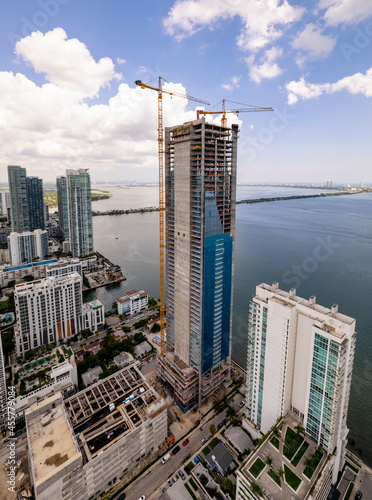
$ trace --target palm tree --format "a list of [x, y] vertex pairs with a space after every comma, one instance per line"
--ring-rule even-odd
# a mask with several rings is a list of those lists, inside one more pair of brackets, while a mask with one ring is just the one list
[[298, 435], [303, 434], [304, 436], [305, 432], [304, 426], [303, 428], [300, 424], [296, 426], [295, 425], [296, 432]]
[[304, 461], [304, 466], [307, 467], [311, 467], [312, 463], [312, 459], [310, 455], [309, 457], [307, 457]]
[[235, 418], [236, 419], [237, 414], [235, 408], [233, 406], [229, 406], [226, 411], [226, 415], [232, 422]]
[[284, 476], [284, 469], [282, 468], [278, 468], [276, 472], [279, 478], [282, 479]]
[[270, 468], [273, 462], [273, 460], [271, 456], [267, 456], [266, 460], [266, 464], [269, 465]]
[[219, 412], [221, 408], [221, 401], [218, 399], [214, 399], [213, 403], [212, 404], [213, 409], [216, 414], [219, 413]]

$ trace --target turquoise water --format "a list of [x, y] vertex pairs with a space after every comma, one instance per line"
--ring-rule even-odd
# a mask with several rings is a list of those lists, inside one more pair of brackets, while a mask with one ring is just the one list
[[[371, 301], [372, 289], [372, 194], [293, 200], [268, 203], [237, 205], [236, 219], [235, 270], [233, 328], [233, 358], [244, 366], [246, 362], [248, 304], [258, 283], [278, 281], [283, 289], [297, 288], [298, 295], [306, 297], [316, 295], [318, 303], [328, 307], [335, 303], [339, 304], [339, 311], [356, 318], [357, 338], [348, 420], [351, 435], [356, 441], [356, 447], [362, 448], [366, 459], [372, 463], [372, 428], [371, 423], [372, 401], [371, 397], [372, 375]], [[131, 289], [146, 289], [150, 295], [158, 297], [159, 291], [158, 258], [158, 214], [154, 213], [136, 214], [93, 218], [95, 248], [115, 263], [120, 264], [127, 281], [97, 290], [86, 295], [85, 300], [100, 299], [109, 310], [113, 301]], [[112, 199], [95, 202], [93, 210], [105, 210], [104, 202], [110, 202], [110, 208], [125, 208], [156, 205], [157, 188], [135, 188], [130, 190], [110, 190], [115, 194]], [[253, 187], [238, 187], [237, 199], [312, 194], [317, 191], [285, 188]], [[315, 258], [318, 244], [329, 246], [328, 257], [319, 263]]]

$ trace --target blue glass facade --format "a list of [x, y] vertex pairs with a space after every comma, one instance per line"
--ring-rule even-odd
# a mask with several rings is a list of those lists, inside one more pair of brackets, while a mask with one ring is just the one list
[[226, 233], [214, 236], [204, 237], [204, 244], [203, 257], [204, 261], [203, 274], [203, 306], [202, 339], [201, 372], [204, 373], [229, 356], [230, 322], [231, 300], [232, 262], [232, 252], [233, 244], [232, 237]]

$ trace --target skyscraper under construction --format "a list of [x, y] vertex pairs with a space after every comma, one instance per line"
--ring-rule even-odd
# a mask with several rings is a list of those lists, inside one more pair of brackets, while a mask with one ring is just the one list
[[234, 266], [235, 214], [238, 125], [227, 128], [207, 123], [204, 118], [165, 130], [165, 166], [166, 236], [166, 290], [167, 334], [165, 355], [159, 361], [159, 374], [168, 387], [180, 408], [185, 411], [200, 403], [215, 391], [228, 376], [231, 352], [232, 301]]

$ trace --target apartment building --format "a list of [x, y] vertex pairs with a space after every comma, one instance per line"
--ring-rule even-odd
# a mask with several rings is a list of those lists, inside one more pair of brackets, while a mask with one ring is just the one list
[[16, 285], [14, 295], [17, 323], [15, 330], [16, 347], [18, 357], [28, 350], [54, 342], [59, 344], [82, 330], [82, 277], [77, 273], [73, 273], [67, 276], [57, 277], [52, 276], [42, 280]]
[[26, 412], [26, 420], [30, 467], [36, 500], [48, 500], [52, 498], [91, 500], [112, 487], [128, 471], [137, 465], [139, 461], [160, 448], [167, 438], [167, 404], [146, 381], [135, 365], [131, 364], [109, 377], [99, 381], [83, 391], [63, 401], [59, 394], [35, 405]]
[[346, 425], [356, 337], [355, 326], [355, 319], [340, 313], [336, 304], [329, 308], [317, 304], [315, 295], [308, 300], [297, 296], [295, 288], [287, 292], [279, 289], [278, 282], [271, 285], [263, 284], [256, 287], [256, 294], [250, 304], [249, 313], [247, 368], [247, 378], [246, 415], [264, 434], [276, 423], [277, 419], [291, 411], [300, 418], [307, 433], [330, 454], [336, 453], [334, 480], [343, 463], [348, 431]]

